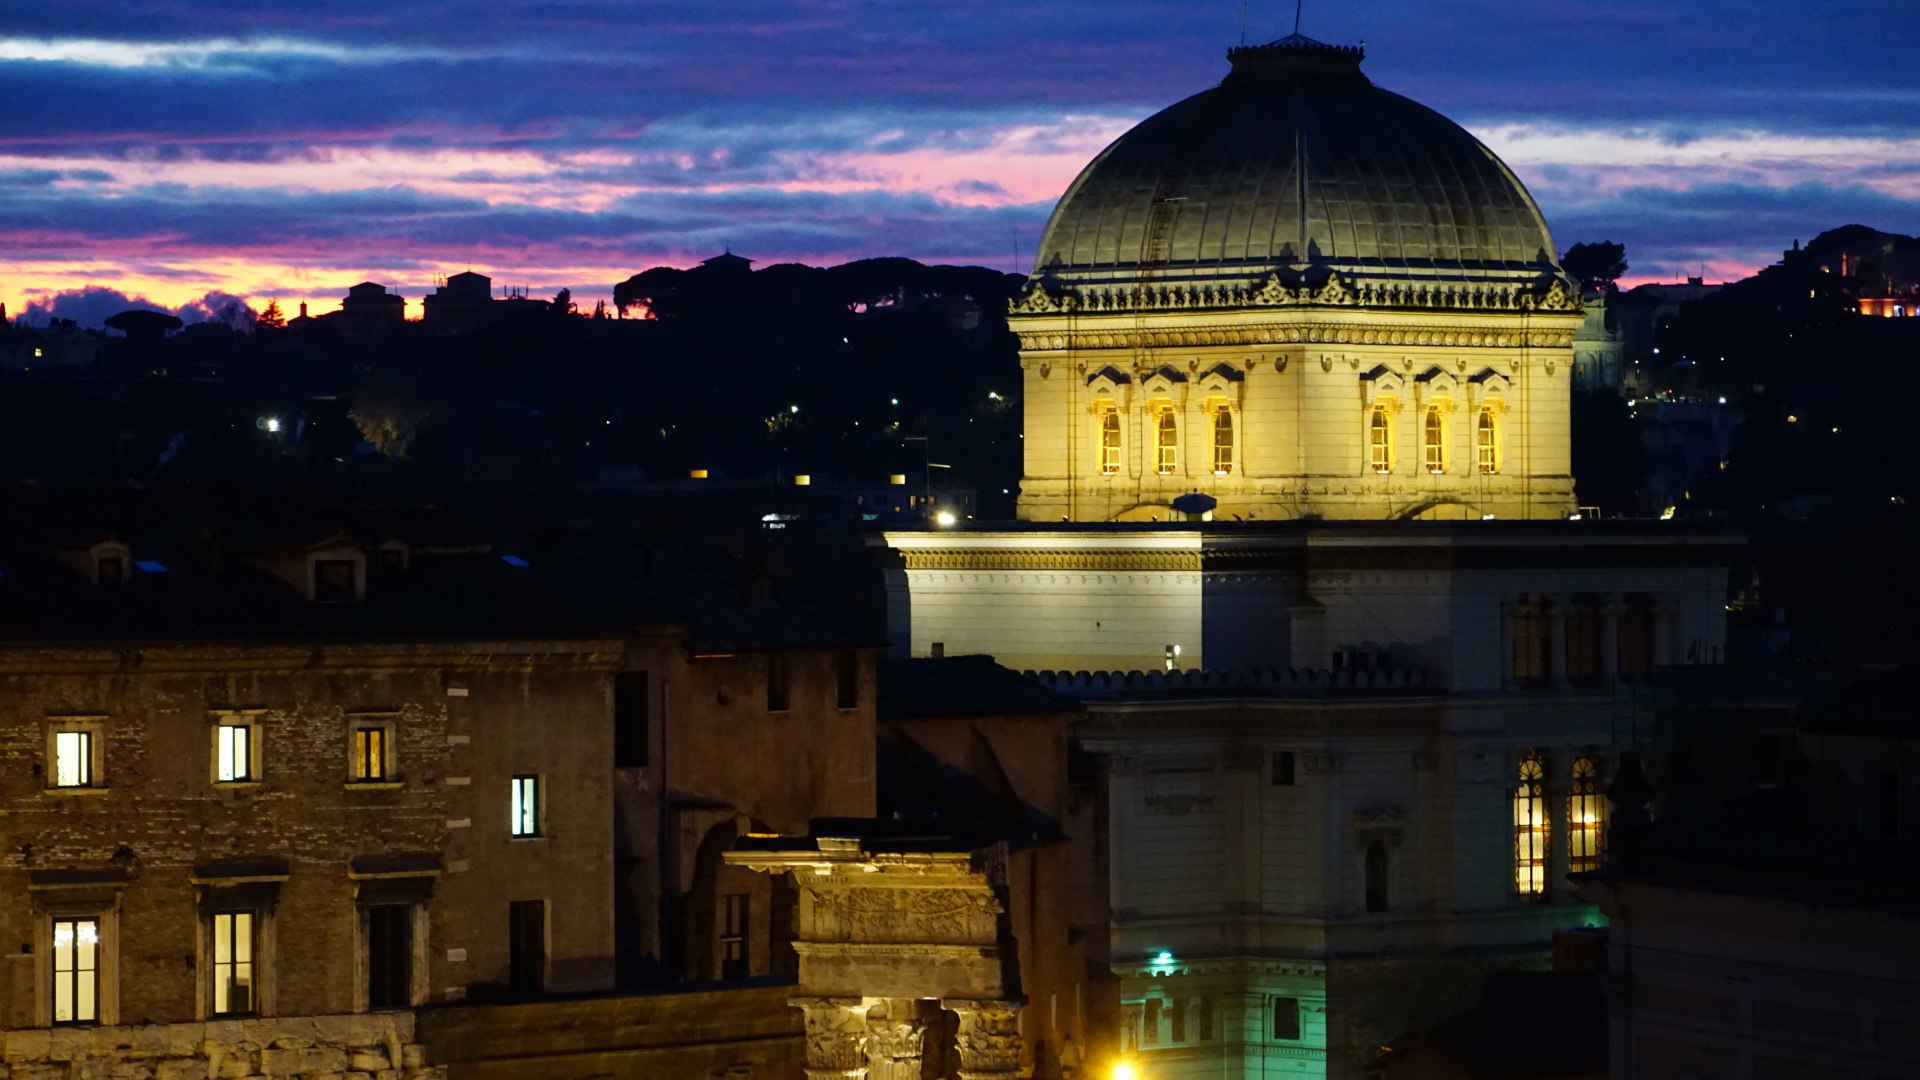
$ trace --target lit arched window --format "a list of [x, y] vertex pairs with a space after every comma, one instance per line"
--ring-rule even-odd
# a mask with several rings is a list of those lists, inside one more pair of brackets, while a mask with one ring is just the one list
[[1369, 424], [1369, 448], [1370, 466], [1375, 473], [1391, 473], [1391, 436], [1387, 405], [1381, 404], [1371, 408]]
[[1515, 844], [1514, 867], [1516, 890], [1523, 897], [1546, 898], [1547, 888], [1550, 824], [1545, 788], [1545, 764], [1537, 751], [1521, 761], [1519, 771], [1519, 783], [1513, 792], [1513, 815]]
[[1156, 472], [1162, 475], [1174, 474], [1177, 462], [1178, 431], [1176, 418], [1171, 408], [1164, 408], [1159, 412], [1156, 436]]
[[1490, 407], [1480, 409], [1476, 427], [1477, 466], [1480, 473], [1497, 473], [1497, 448], [1494, 410]]
[[1102, 473], [1108, 475], [1116, 474], [1120, 471], [1121, 453], [1121, 418], [1116, 408], [1109, 406], [1102, 413], [1100, 444], [1100, 468]]
[[1598, 767], [1592, 757], [1584, 755], [1574, 761], [1572, 782], [1568, 799], [1568, 836], [1570, 871], [1575, 872], [1598, 870], [1601, 866], [1603, 851], [1602, 843], [1603, 829], [1601, 795], [1598, 789]]
[[1224, 476], [1231, 473], [1234, 453], [1234, 426], [1232, 413], [1224, 406], [1220, 406], [1213, 413], [1213, 440], [1212, 469], [1215, 476]]
[[1440, 406], [1431, 404], [1425, 411], [1423, 429], [1424, 466], [1429, 473], [1441, 473], [1445, 471], [1444, 436], [1444, 426]]

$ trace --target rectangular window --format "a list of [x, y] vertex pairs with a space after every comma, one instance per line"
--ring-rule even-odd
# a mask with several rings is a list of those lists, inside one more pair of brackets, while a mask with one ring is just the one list
[[1604, 628], [1604, 612], [1601, 598], [1588, 594], [1574, 596], [1570, 616], [1566, 623], [1566, 664], [1568, 681], [1574, 686], [1597, 687], [1603, 682], [1602, 640]]
[[545, 900], [510, 901], [509, 910], [509, 974], [511, 991], [517, 995], [537, 995], [545, 992], [547, 913]]
[[82, 730], [62, 730], [54, 732], [54, 787], [92, 787], [94, 780], [93, 760], [94, 744], [94, 732]]
[[254, 980], [254, 914], [250, 912], [218, 912], [212, 916], [213, 999], [212, 1010], [215, 1015], [247, 1014], [255, 1011]]
[[1295, 753], [1291, 751], [1279, 751], [1272, 754], [1272, 784], [1276, 786], [1295, 786]]
[[1301, 1036], [1300, 1002], [1297, 998], [1285, 997], [1275, 997], [1273, 1001], [1272, 1019], [1273, 1035], [1274, 1040], [1299, 1040]]
[[389, 779], [389, 748], [390, 730], [384, 725], [360, 725], [353, 728], [352, 739], [353, 767], [352, 776], [356, 782], [381, 782]]
[[1440, 406], [1429, 406], [1425, 413], [1423, 431], [1424, 462], [1426, 470], [1430, 473], [1438, 474], [1445, 472], [1444, 422]]
[[1186, 1002], [1182, 999], [1171, 999], [1169, 1003], [1170, 1035], [1170, 1042], [1177, 1044], [1185, 1042], [1187, 1038], [1186, 1011]]
[[314, 561], [314, 600], [325, 602], [351, 601], [357, 598], [356, 573], [356, 563], [351, 559], [323, 560]]
[[1384, 912], [1389, 910], [1388, 878], [1389, 874], [1389, 855], [1385, 841], [1376, 840], [1369, 842], [1365, 852], [1364, 871], [1364, 895], [1365, 909], [1369, 912]]
[[412, 930], [413, 908], [411, 904], [382, 904], [367, 906], [366, 967], [368, 978], [368, 1004], [371, 1009], [404, 1008], [411, 1005], [412, 961]]
[[126, 573], [124, 560], [117, 557], [101, 557], [96, 560], [97, 583], [117, 584], [126, 580]]
[[1546, 685], [1548, 677], [1547, 651], [1548, 647], [1548, 619], [1544, 598], [1536, 594], [1523, 595], [1513, 612], [1512, 625], [1513, 675], [1518, 686], [1525, 687], [1541, 687]]
[[1217, 476], [1225, 476], [1231, 474], [1234, 452], [1234, 436], [1233, 417], [1231, 411], [1223, 406], [1214, 411], [1213, 420], [1213, 473]]
[[1372, 471], [1379, 474], [1390, 473], [1392, 469], [1391, 452], [1391, 433], [1387, 406], [1377, 404], [1369, 412], [1368, 430], [1369, 464]]
[[1199, 1032], [1198, 1037], [1201, 1042], [1212, 1041], [1216, 1038], [1216, 1028], [1217, 1024], [1214, 999], [1210, 997], [1203, 997], [1198, 1000], [1199, 1024]]
[[744, 894], [728, 894], [721, 897], [720, 976], [726, 979], [746, 978], [750, 973], [747, 940], [749, 921], [749, 896]]
[[1646, 593], [1630, 593], [1625, 597], [1624, 610], [1619, 618], [1617, 646], [1620, 680], [1629, 683], [1644, 683], [1651, 680], [1655, 664], [1654, 650], [1656, 613], [1653, 598]]
[[1145, 1002], [1142, 1037], [1142, 1046], [1158, 1046], [1161, 1041], [1161, 1024], [1163, 1005], [1159, 998], [1148, 998]]
[[788, 666], [786, 656], [771, 656], [767, 658], [766, 677], [766, 694], [767, 708], [769, 712], [783, 712], [789, 710]]
[[98, 1017], [99, 920], [89, 917], [79, 918], [55, 918], [52, 925], [52, 1006], [52, 1019], [55, 1024], [94, 1022]]
[[839, 709], [854, 709], [860, 705], [860, 659], [858, 654], [853, 652], [841, 652], [836, 655], [836, 704]]
[[218, 781], [224, 783], [246, 782], [254, 780], [252, 765], [252, 726], [241, 724], [237, 725], [223, 724], [216, 727], [216, 776]]
[[513, 837], [535, 837], [540, 835], [539, 777], [532, 775], [515, 775], [510, 781], [510, 830]]
[[1109, 408], [1102, 414], [1100, 452], [1100, 467], [1103, 475], [1114, 475], [1120, 471], [1121, 457], [1121, 419], [1116, 409]]
[[619, 672], [614, 677], [613, 697], [614, 729], [614, 763], [616, 767], [641, 767], [648, 764], [650, 744], [650, 722], [649, 677], [647, 671]]
[[1480, 410], [1476, 426], [1477, 466], [1480, 473], [1487, 474], [1497, 473], [1498, 469], [1495, 419], [1493, 409], [1489, 407]]

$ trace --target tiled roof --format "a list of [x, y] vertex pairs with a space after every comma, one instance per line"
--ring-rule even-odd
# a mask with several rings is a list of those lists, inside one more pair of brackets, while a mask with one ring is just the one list
[[1920, 737], [1920, 665], [1910, 665], [1860, 682], [1801, 706], [1796, 712], [1796, 721], [1801, 730], [1811, 733], [1894, 738]]

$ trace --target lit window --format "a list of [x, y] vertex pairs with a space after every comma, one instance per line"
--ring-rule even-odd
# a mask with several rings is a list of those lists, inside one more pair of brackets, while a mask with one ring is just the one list
[[245, 782], [255, 779], [252, 768], [252, 728], [247, 725], [222, 725], [216, 728], [216, 779], [222, 783]]
[[746, 978], [750, 973], [747, 949], [747, 935], [749, 923], [749, 897], [744, 894], [731, 894], [722, 896], [720, 947], [720, 978]]
[[59, 787], [92, 787], [94, 778], [93, 761], [93, 732], [81, 730], [62, 730], [54, 733], [54, 786]]
[[254, 1012], [254, 915], [250, 912], [223, 912], [214, 914], [212, 921], [213, 952], [213, 1013], [218, 1016]]
[[1227, 476], [1232, 471], [1234, 452], [1234, 423], [1231, 411], [1224, 406], [1216, 409], [1213, 414], [1213, 471], [1216, 476]]
[[1600, 870], [1603, 854], [1603, 810], [1598, 785], [1598, 764], [1589, 756], [1581, 756], [1573, 764], [1573, 780], [1568, 799], [1568, 839], [1570, 868], [1572, 872]]
[[357, 782], [378, 782], [387, 780], [390, 772], [388, 759], [390, 732], [385, 725], [357, 726], [353, 731], [353, 779]]
[[1514, 866], [1516, 890], [1523, 897], [1544, 898], [1547, 893], [1547, 882], [1550, 827], [1544, 781], [1545, 766], [1539, 754], [1531, 754], [1520, 763], [1518, 784], [1513, 793], [1513, 814], [1515, 843]]
[[1383, 474], [1391, 472], [1391, 435], [1387, 407], [1383, 405], [1375, 405], [1370, 412], [1369, 429], [1369, 444], [1370, 466], [1374, 472]]
[[1435, 405], [1427, 408], [1424, 415], [1423, 434], [1424, 466], [1429, 473], [1441, 473], [1445, 471], [1444, 434], [1444, 424], [1440, 407]]
[[1121, 420], [1117, 409], [1110, 407], [1103, 412], [1101, 424], [1100, 465], [1102, 474], [1109, 475], [1117, 474], [1120, 470], [1121, 458]]
[[1497, 436], [1493, 409], [1489, 407], [1480, 409], [1476, 429], [1477, 465], [1479, 472], [1489, 474], [1498, 472], [1497, 455]]
[[99, 921], [94, 918], [56, 918], [52, 925], [53, 956], [52, 961], [52, 1017], [54, 1023], [85, 1023], [95, 1021], [98, 1013]]
[[1159, 411], [1156, 432], [1156, 472], [1161, 475], [1171, 475], [1176, 469], [1178, 436], [1177, 421], [1170, 407]]
[[534, 837], [539, 835], [539, 778], [532, 775], [522, 775], [511, 778], [511, 820], [510, 825], [511, 835], [517, 837]]

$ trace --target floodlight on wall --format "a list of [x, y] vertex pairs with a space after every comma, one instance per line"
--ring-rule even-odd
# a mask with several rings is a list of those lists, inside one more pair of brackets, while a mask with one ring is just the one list
[[955, 515], [949, 511], [942, 511], [937, 514], [935, 519], [938, 524], [943, 527], [953, 526], [957, 520]]

